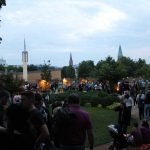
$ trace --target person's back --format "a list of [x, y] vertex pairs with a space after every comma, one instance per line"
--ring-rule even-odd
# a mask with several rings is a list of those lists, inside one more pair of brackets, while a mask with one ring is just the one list
[[146, 94], [144, 102], [145, 103], [144, 106], [144, 119], [150, 119], [150, 90], [148, 90], [148, 92]]
[[139, 91], [141, 92], [137, 95], [136, 99], [138, 106], [139, 112], [139, 116], [140, 120], [143, 119], [144, 115], [144, 104], [145, 96], [144, 91]]
[[29, 124], [32, 126], [30, 126], [33, 130], [32, 129], [34, 136], [35, 134], [35, 140], [33, 144], [34, 147], [38, 148], [42, 142], [43, 141], [47, 142], [49, 139], [49, 132], [46, 124], [41, 114], [37, 108], [36, 108], [34, 104], [35, 102], [35, 97], [34, 93], [30, 92], [23, 92], [22, 94], [21, 92], [22, 101], [22, 105], [27, 108], [27, 109], [29, 113]]
[[78, 150], [83, 150], [85, 149], [85, 145], [86, 133], [88, 136], [88, 138], [90, 146], [90, 150], [94, 149], [93, 148], [93, 141], [94, 143], [92, 128], [91, 121], [90, 121], [88, 113], [81, 109], [79, 105], [79, 96], [76, 94], [71, 94], [68, 99], [68, 103], [69, 111], [71, 112], [73, 123], [69, 125], [65, 126], [67, 127], [62, 130], [63, 134], [60, 134], [61, 138], [60, 139], [60, 143], [62, 150], [67, 150], [71, 149]]
[[0, 89], [0, 128], [1, 126], [0, 133], [0, 149], [4, 149], [5, 150], [6, 146], [8, 145], [7, 142], [8, 138], [6, 132], [5, 133], [7, 124], [6, 113], [6, 109], [9, 99], [9, 95], [8, 91], [2, 89], [1, 91]]
[[[22, 149], [23, 150], [27, 150], [25, 149], [31, 150], [33, 149], [32, 144], [33, 146], [34, 137], [35, 136], [31, 134], [30, 129], [30, 125], [28, 121], [29, 117], [29, 113], [26, 108], [25, 108], [21, 105], [19, 105], [13, 104], [9, 106], [7, 110], [8, 125], [7, 127], [9, 138], [9, 144], [12, 149], [18, 150]], [[17, 133], [17, 134], [14, 133], [18, 132]]]
[[150, 89], [146, 94], [145, 100], [145, 104], [150, 104]]
[[143, 139], [143, 143], [146, 144], [150, 144], [150, 130], [149, 125], [147, 120], [145, 120], [142, 122], [141, 131]]

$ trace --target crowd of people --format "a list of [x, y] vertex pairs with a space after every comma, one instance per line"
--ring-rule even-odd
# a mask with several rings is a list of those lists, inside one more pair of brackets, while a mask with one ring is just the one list
[[[65, 103], [56, 103], [52, 104], [52, 113], [44, 104], [44, 100], [42, 94], [39, 92], [34, 92], [29, 90], [20, 92], [22, 93], [16, 94], [12, 99], [9, 93], [5, 88], [0, 84], [0, 143], [0, 149], [3, 150], [54, 150], [85, 150], [86, 135], [89, 142], [89, 149], [93, 150], [94, 141], [93, 132], [93, 127], [89, 115], [86, 111], [82, 110], [79, 103], [80, 102], [80, 98], [78, 94], [74, 93], [70, 95]], [[61, 124], [64, 122], [65, 118], [69, 116], [68, 114], [74, 114], [71, 115], [69, 124]], [[61, 114], [64, 110], [68, 110], [64, 118], [60, 118]], [[60, 119], [63, 119], [60, 123]]]
[[[123, 82], [125, 83], [120, 84], [121, 93], [120, 95], [121, 103], [120, 103], [121, 105], [115, 108], [116, 109], [114, 110], [119, 112], [118, 121], [118, 123], [120, 126], [122, 130], [123, 134], [128, 134], [127, 132], [128, 130], [128, 126], [130, 126], [131, 120], [131, 110], [137, 108], [138, 110], [139, 123], [135, 123], [134, 126], [133, 131], [129, 134], [133, 137], [134, 141], [134, 145], [137, 146], [144, 144], [150, 144], [150, 130], [149, 126], [150, 114], [150, 90], [148, 87], [147, 89], [145, 85], [142, 86], [138, 89], [136, 84], [134, 83], [130, 84], [126, 82], [127, 83]], [[133, 107], [134, 106], [136, 107]]]
[[[93, 150], [94, 140], [93, 131], [93, 127], [90, 119], [89, 114], [80, 107], [80, 99], [79, 94], [73, 93], [69, 96], [67, 101], [63, 102], [59, 102], [55, 101], [49, 109], [49, 96], [45, 94], [43, 98], [42, 93], [28, 89], [23, 90], [25, 91], [18, 92], [13, 95], [10, 95], [9, 91], [5, 90], [5, 83], [2, 81], [0, 81], [0, 144], [0, 149], [5, 150], [28, 150], [48, 150], [52, 149], [65, 150], [85, 150], [85, 142], [87, 137], [89, 144], [90, 150]], [[140, 90], [136, 90], [136, 86], [132, 84], [123, 83], [120, 87], [122, 90], [120, 96], [121, 101], [120, 106], [114, 109], [119, 112], [118, 123], [122, 130], [123, 134], [127, 134], [128, 128], [131, 122], [131, 110], [134, 109], [134, 105], [138, 105], [139, 115], [139, 120], [143, 120], [141, 126], [136, 123], [130, 135], [134, 136], [134, 142], [136, 146], [145, 143], [150, 143], [149, 138], [150, 140], [150, 130], [148, 122], [150, 119], [150, 89], [141, 88]], [[78, 90], [81, 91], [86, 88], [87, 84], [78, 88]], [[100, 90], [103, 90], [104, 86], [100, 85]], [[109, 81], [107, 84], [107, 89], [109, 89]]]

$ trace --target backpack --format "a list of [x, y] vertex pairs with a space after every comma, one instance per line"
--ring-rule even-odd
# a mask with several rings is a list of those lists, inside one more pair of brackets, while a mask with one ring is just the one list
[[52, 138], [56, 146], [58, 147], [61, 142], [62, 144], [62, 141], [66, 139], [67, 134], [66, 133], [70, 132], [71, 134], [70, 130], [74, 130], [73, 129], [75, 126], [76, 115], [72, 112], [70, 111], [68, 107], [63, 107], [61, 108], [60, 108], [53, 118], [52, 129]]
[[144, 106], [144, 99], [142, 98], [142, 94], [140, 94], [139, 97], [138, 102], [138, 106], [139, 108], [143, 108]]

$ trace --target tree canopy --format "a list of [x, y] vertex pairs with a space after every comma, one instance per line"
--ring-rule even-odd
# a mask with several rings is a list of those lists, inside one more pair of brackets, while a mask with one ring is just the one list
[[139, 59], [138, 61], [135, 61], [128, 57], [122, 57], [119, 61], [115, 61], [112, 57], [108, 56], [105, 60], [100, 60], [95, 66], [93, 60], [83, 61], [79, 64], [78, 70], [78, 74], [79, 78], [88, 78], [92, 77], [98, 80], [108, 80], [111, 82], [116, 82], [121, 79], [123, 78], [130, 77], [142, 77], [146, 79], [149, 79], [150, 69], [150, 65], [146, 64], [146, 61], [140, 58]]
[[41, 78], [42, 80], [46, 80], [48, 83], [51, 79], [51, 71], [50, 64], [50, 60], [48, 60], [46, 64], [45, 62], [44, 64], [41, 68], [41, 73], [42, 71], [41, 76]]
[[95, 76], [94, 72], [95, 70], [95, 66], [93, 61], [92, 60], [89, 60], [85, 61], [81, 61], [83, 62], [79, 63], [78, 72], [78, 77], [81, 78], [94, 77]]
[[6, 6], [6, 0], [0, 0], [0, 9], [2, 6]]
[[62, 78], [73, 78], [71, 79], [75, 78], [75, 69], [71, 66], [64, 66], [61, 71]]

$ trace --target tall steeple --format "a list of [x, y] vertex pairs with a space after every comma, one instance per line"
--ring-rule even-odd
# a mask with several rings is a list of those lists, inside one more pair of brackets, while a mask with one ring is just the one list
[[70, 57], [69, 62], [69, 66], [73, 66], [73, 61], [71, 51], [70, 53]]
[[23, 70], [23, 79], [26, 81], [28, 81], [28, 75], [27, 71], [28, 57], [28, 51], [26, 49], [26, 42], [24, 37], [24, 50], [22, 52], [22, 56]]
[[26, 51], [26, 42], [24, 37], [24, 51]]
[[119, 45], [118, 58], [119, 61], [123, 56], [121, 45]]

